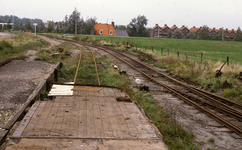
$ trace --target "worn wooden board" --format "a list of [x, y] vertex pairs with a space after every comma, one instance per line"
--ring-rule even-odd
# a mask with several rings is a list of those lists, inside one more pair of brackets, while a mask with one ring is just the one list
[[11, 145], [6, 148], [6, 150], [24, 150], [28, 149], [37, 150], [41, 149], [48, 150], [58, 149], [67, 150], [75, 150], [73, 149], [83, 150], [129, 150], [168, 150], [168, 149], [164, 143], [160, 140], [114, 140], [94, 139], [27, 139], [23, 138], [18, 144]]
[[72, 85], [63, 85], [53, 84], [53, 85], [50, 92], [49, 92], [48, 96], [54, 96], [69, 95], [73, 95], [73, 91], [71, 90], [75, 87]]

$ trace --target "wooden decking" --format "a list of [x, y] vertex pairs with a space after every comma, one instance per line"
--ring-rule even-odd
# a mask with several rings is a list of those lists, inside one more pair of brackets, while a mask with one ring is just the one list
[[[10, 138], [11, 140], [22, 139], [19, 143], [8, 146], [6, 150], [15, 149], [51, 149], [56, 148], [48, 144], [54, 143], [56, 144], [60, 142], [64, 143], [71, 140], [75, 149], [88, 149], [92, 146], [97, 147], [104, 147], [100, 149], [121, 149], [125, 148], [136, 149], [145, 149], [145, 147], [155, 149], [167, 149], [161, 140], [161, 136], [156, 128], [147, 117], [143, 115], [137, 105], [132, 102], [118, 102], [115, 97], [124, 96], [126, 95], [119, 90], [114, 88], [101, 88], [103, 89], [97, 92], [78, 91], [74, 91], [72, 96], [56, 96], [56, 98], [52, 100], [42, 101], [36, 101]], [[86, 139], [96, 144], [84, 144]], [[147, 143], [153, 143], [151, 144], [147, 147]], [[65, 149], [64, 147], [60, 147], [60, 149]], [[45, 143], [45, 147], [42, 143]]]

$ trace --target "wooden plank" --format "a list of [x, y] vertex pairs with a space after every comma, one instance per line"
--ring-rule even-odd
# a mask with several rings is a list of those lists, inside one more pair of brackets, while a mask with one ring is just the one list
[[126, 108], [129, 110], [130, 110], [130, 115], [132, 120], [133, 120], [136, 127], [139, 133], [138, 137], [139, 139], [143, 139], [147, 137], [147, 133], [148, 134], [146, 130], [143, 126], [143, 124], [141, 120], [138, 118], [141, 118], [137, 116], [137, 112], [136, 107], [133, 106], [136, 104], [129, 103], [125, 103]]
[[70, 129], [72, 136], [77, 137], [78, 135], [79, 118], [79, 117], [80, 97], [74, 97], [73, 105], [72, 109], [71, 122]]
[[110, 97], [116, 97], [116, 96], [112, 88], [107, 88], [109, 92]]
[[83, 101], [84, 98], [81, 98], [79, 101], [80, 105], [79, 103], [79, 118], [78, 133], [78, 137], [83, 137], [83, 138], [87, 137], [87, 102], [89, 101]]
[[39, 105], [37, 110], [35, 111], [34, 115], [33, 115], [31, 120], [30, 121], [23, 134], [25, 136], [29, 136], [34, 135], [34, 130], [36, 125], [37, 125], [39, 118], [41, 115], [44, 109], [47, 102], [46, 101], [42, 101]]
[[72, 131], [70, 131], [70, 126], [72, 114], [71, 112], [73, 108], [73, 97], [67, 97], [69, 98], [65, 98], [65, 106], [66, 104], [65, 108], [63, 120], [61, 130], [64, 135], [68, 136], [72, 136]]
[[87, 101], [87, 137], [95, 138], [97, 137], [96, 134], [95, 128], [94, 115], [93, 104], [91, 98], [90, 101]]
[[118, 102], [116, 103], [112, 103], [113, 111], [113, 112], [115, 115], [117, 119], [122, 133], [125, 139], [126, 138], [132, 138], [131, 135], [129, 135], [130, 132], [125, 120], [123, 113], [122, 113], [120, 108]]
[[20, 124], [17, 128], [13, 134], [13, 136], [21, 136], [29, 122], [30, 122], [31, 118], [37, 109], [40, 103], [40, 101], [36, 101], [32, 106], [26, 115], [23, 119]]
[[65, 106], [66, 108], [65, 100], [66, 102], [65, 98], [61, 97], [57, 97], [56, 100], [58, 99], [58, 101], [60, 104], [58, 108], [56, 116], [54, 122], [52, 129], [50, 134], [54, 136], [62, 136], [64, 135], [61, 130], [63, 120], [65, 111]]
[[47, 104], [46, 104], [44, 109], [42, 113], [39, 118], [38, 122], [35, 127], [34, 131], [35, 133], [33, 134], [38, 135], [44, 136], [48, 134], [48, 130], [46, 133], [45, 130], [45, 125], [44, 127], [47, 118], [51, 109], [53, 102], [51, 101], [47, 101]]
[[98, 99], [95, 99], [95, 104], [93, 101], [93, 107], [94, 121], [95, 125], [94, 127], [96, 131], [96, 137], [99, 138], [103, 138], [103, 123], [102, 123], [103, 121], [101, 115], [100, 108], [99, 104]]
[[113, 103], [109, 103], [107, 99], [107, 104], [106, 102], [107, 107], [105, 108], [107, 108], [108, 116], [110, 119], [111, 124], [113, 132], [115, 138], [124, 138], [124, 136], [121, 130], [121, 126], [120, 125], [117, 117], [116, 116], [115, 111], [117, 110], [114, 110], [113, 105]]
[[115, 138], [114, 135], [111, 123], [111, 121], [108, 115], [107, 106], [106, 102], [104, 97], [99, 97], [99, 102], [100, 110], [102, 118], [103, 128], [103, 134], [105, 138]]
[[130, 132], [129, 135], [131, 135], [133, 138], [137, 138], [139, 135], [140, 134], [136, 127], [136, 126], [132, 118], [131, 119], [130, 110], [126, 108], [125, 103], [122, 102], [118, 102], [118, 104], [120, 108], [122, 113], [123, 113], [124, 119], [127, 125]]

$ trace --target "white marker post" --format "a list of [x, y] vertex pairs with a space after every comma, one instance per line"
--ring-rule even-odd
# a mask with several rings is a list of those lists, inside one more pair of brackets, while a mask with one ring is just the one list
[[35, 27], [35, 37], [36, 35], [36, 29], [37, 23], [33, 23], [33, 24]]

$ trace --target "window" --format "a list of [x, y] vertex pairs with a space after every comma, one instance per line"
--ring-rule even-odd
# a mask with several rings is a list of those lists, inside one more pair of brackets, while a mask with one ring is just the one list
[[158, 35], [157, 31], [155, 34], [156, 35]]
[[155, 28], [154, 31], [157, 31], [157, 28]]
[[161, 27], [160, 29], [159, 27], [159, 31], [162, 31]]
[[170, 32], [170, 29], [167, 30]]
[[103, 30], [99, 30], [99, 34], [103, 34]]
[[109, 30], [109, 34], [112, 35], [113, 33], [113, 31], [111, 30]]
[[216, 35], [216, 32], [214, 32], [214, 35]]

